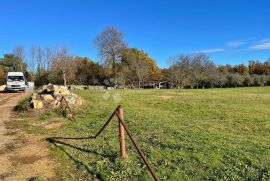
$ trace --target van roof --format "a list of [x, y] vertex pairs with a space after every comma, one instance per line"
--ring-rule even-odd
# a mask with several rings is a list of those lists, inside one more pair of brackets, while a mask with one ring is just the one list
[[8, 72], [8, 76], [24, 76], [22, 72]]

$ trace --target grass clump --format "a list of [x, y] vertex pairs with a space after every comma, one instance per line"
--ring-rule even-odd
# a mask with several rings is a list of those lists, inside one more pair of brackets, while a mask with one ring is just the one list
[[24, 112], [29, 110], [30, 108], [31, 101], [31, 97], [26, 97], [24, 98], [18, 102], [19, 103], [15, 106], [14, 110], [17, 112]]

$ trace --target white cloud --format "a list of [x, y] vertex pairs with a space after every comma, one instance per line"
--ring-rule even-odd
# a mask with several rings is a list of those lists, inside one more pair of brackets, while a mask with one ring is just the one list
[[266, 38], [259, 41], [261, 43], [270, 42], [270, 38]]
[[238, 41], [231, 41], [226, 43], [227, 45], [228, 46], [234, 48], [241, 47], [239, 46], [243, 45], [247, 43], [246, 41], [240, 41], [242, 40]]
[[208, 49], [196, 51], [192, 51], [191, 53], [211, 53], [222, 52], [226, 51], [222, 48], [214, 48], [212, 49]]
[[270, 40], [266, 41], [260, 41], [262, 42], [250, 47], [251, 49], [258, 50], [265, 50], [270, 49]]

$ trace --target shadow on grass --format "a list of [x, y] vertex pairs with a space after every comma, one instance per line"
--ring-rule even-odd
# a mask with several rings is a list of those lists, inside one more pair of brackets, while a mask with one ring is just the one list
[[47, 141], [52, 144], [57, 148], [58, 148], [63, 152], [73, 161], [77, 164], [84, 167], [88, 173], [92, 175], [96, 175], [99, 180], [105, 180], [101, 175], [100, 173], [96, 173], [89, 168], [84, 162], [73, 157], [70, 153], [65, 150], [63, 146], [65, 146], [69, 147], [73, 149], [79, 150], [79, 151], [104, 157], [108, 158], [110, 161], [114, 162], [116, 157], [116, 155], [114, 154], [110, 155], [104, 154], [99, 153], [95, 151], [79, 147], [75, 145], [70, 144], [59, 140], [76, 140], [91, 139], [95, 139], [95, 137], [72, 138], [54, 137], [49, 137], [51, 138], [46, 138], [46, 142]]

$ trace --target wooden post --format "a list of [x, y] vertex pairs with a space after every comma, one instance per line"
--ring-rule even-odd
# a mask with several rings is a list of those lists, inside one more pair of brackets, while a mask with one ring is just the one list
[[[120, 145], [121, 157], [124, 158], [125, 158], [127, 154], [126, 153], [125, 138], [124, 132], [125, 133], [124, 127], [120, 120], [119, 121], [119, 131], [120, 141]], [[120, 105], [117, 111], [120, 118], [121, 117], [122, 120], [124, 120], [124, 116], [123, 109]]]

